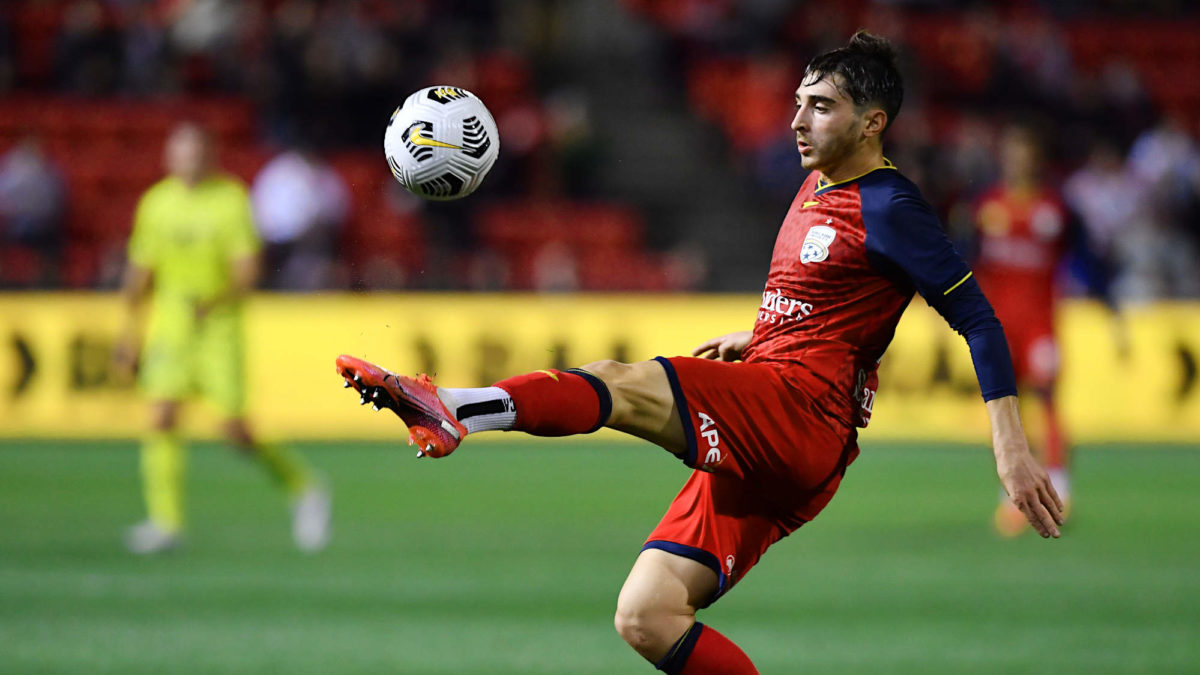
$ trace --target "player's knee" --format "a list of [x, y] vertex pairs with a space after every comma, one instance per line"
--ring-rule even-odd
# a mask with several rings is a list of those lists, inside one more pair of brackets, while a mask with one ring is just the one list
[[614, 617], [614, 625], [621, 638], [637, 652], [648, 659], [654, 659], [660, 655], [663, 646], [655, 627], [654, 621], [650, 615], [619, 607]]
[[653, 662], [661, 659], [690, 624], [691, 619], [639, 599], [622, 597], [619, 601], [614, 618], [614, 625], [617, 632], [627, 644], [645, 658]]
[[163, 403], [151, 406], [150, 421], [150, 425], [153, 430], [157, 432], [166, 432], [171, 431], [175, 428], [177, 420], [177, 407], [169, 403]]
[[255, 448], [254, 440], [245, 424], [237, 420], [231, 420], [224, 424], [223, 430], [226, 440], [240, 452], [247, 453], [253, 452]]

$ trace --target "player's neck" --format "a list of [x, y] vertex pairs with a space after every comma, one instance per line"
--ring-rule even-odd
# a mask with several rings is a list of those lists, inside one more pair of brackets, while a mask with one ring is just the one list
[[190, 190], [194, 189], [206, 181], [206, 180], [213, 175], [211, 171], [206, 171], [192, 175], [175, 174], [175, 176], [186, 188]]
[[1030, 199], [1037, 191], [1037, 186], [1035, 181], [1031, 179], [1019, 178], [1011, 178], [1005, 181], [1006, 187], [1009, 193], [1016, 198], [1021, 199]]
[[874, 147], [865, 147], [836, 166], [820, 170], [821, 174], [824, 178], [826, 183], [838, 183], [850, 180], [866, 174], [878, 168], [888, 165], [882, 153], [882, 147]]

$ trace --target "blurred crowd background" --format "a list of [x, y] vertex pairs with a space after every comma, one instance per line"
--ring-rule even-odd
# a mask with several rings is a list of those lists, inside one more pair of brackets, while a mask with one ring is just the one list
[[[162, 173], [162, 141], [180, 120], [201, 121], [219, 138], [221, 166], [248, 182], [268, 256], [267, 288], [289, 291], [407, 289], [572, 291], [759, 290], [776, 228], [804, 176], [789, 127], [794, 91], [809, 57], [843, 43], [858, 26], [886, 35], [900, 48], [906, 79], [906, 101], [886, 143], [887, 154], [924, 192], [965, 251], [972, 247], [972, 204], [1000, 176], [998, 144], [1005, 126], [1017, 121], [1038, 130], [1046, 163], [1042, 181], [1060, 194], [1075, 218], [1071, 250], [1061, 263], [1064, 293], [1098, 295], [1118, 305], [1200, 295], [1200, 9], [1185, 1], [1033, 2], [702, 0], [261, 0], [14, 0], [0, 5], [0, 285], [4, 288], [116, 288], [136, 200]], [[382, 156], [382, 134], [390, 113], [412, 90], [435, 84], [458, 85], [479, 94], [497, 118], [502, 140], [500, 159], [479, 193], [458, 203], [429, 203], [410, 197], [392, 180]]]

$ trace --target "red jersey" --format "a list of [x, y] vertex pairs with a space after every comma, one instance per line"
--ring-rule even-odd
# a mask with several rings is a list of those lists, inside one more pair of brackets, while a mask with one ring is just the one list
[[829, 414], [850, 424], [866, 426], [873, 405], [877, 366], [914, 291], [918, 291], [968, 340], [985, 399], [1017, 393], [1003, 331], [966, 264], [947, 239], [936, 216], [916, 187], [889, 164], [857, 178], [830, 184], [814, 171], [802, 185], [779, 231], [752, 341], [742, 355], [745, 361], [797, 366], [792, 382]]
[[989, 191], [981, 198], [975, 211], [975, 219], [979, 240], [979, 253], [975, 268], [980, 284], [992, 302], [999, 318], [1005, 325], [1028, 324], [1044, 327], [1047, 332], [1052, 328], [1056, 270], [1065, 252], [1067, 215], [1063, 203], [1051, 192], [1045, 189], [1023, 195], [1000, 186]]

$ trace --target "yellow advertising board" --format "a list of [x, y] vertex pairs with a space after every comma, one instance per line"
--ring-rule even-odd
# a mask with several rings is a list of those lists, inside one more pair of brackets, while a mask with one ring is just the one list
[[[686, 353], [706, 338], [752, 326], [760, 299], [750, 295], [650, 296], [464, 294], [258, 295], [247, 306], [250, 413], [257, 428], [271, 436], [304, 439], [403, 438], [403, 429], [392, 416], [358, 409], [356, 397], [342, 389], [332, 362], [340, 352], [371, 359], [402, 373], [435, 372], [440, 383], [457, 386], [485, 385], [511, 374], [550, 367], [569, 367], [600, 359], [635, 360]], [[1114, 316], [1100, 305], [1073, 301], [1062, 308], [1059, 327], [1063, 362], [1059, 401], [1071, 437], [1077, 441], [1200, 440], [1200, 385], [1197, 381], [1197, 360], [1200, 356], [1200, 304], [1160, 304]], [[0, 302], [0, 437], [104, 438], [137, 436], [145, 424], [144, 407], [131, 385], [116, 381], [108, 359], [122, 317], [118, 298], [108, 294], [6, 294]], [[965, 343], [918, 299], [905, 316], [881, 367], [881, 383], [871, 427], [862, 439], [988, 440], [987, 423]], [[200, 404], [189, 409], [184, 421], [189, 432], [212, 436], [218, 420]]]

